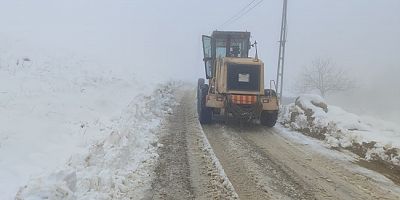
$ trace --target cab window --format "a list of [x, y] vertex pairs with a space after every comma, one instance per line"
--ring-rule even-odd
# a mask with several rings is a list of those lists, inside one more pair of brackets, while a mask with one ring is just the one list
[[203, 51], [204, 57], [203, 59], [205, 63], [205, 68], [206, 76], [207, 78], [211, 78], [213, 76], [212, 71], [213, 71], [212, 66], [212, 62], [213, 62], [212, 58], [213, 58], [212, 42], [212, 38], [209, 36], [207, 36], [203, 35], [202, 37], [203, 47]]
[[229, 55], [231, 56], [229, 57], [244, 57], [243, 53], [242, 49], [243, 51], [243, 41], [241, 40], [232, 40], [231, 42]]
[[224, 39], [216, 39], [216, 55], [217, 59], [219, 57], [226, 57], [227, 53], [226, 54], [227, 41]]

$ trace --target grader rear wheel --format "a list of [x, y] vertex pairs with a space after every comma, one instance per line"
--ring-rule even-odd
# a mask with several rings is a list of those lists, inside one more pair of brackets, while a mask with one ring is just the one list
[[212, 119], [212, 109], [207, 107], [206, 106], [206, 97], [208, 93], [209, 86], [206, 84], [204, 84], [204, 79], [200, 79], [198, 80], [197, 95], [197, 104], [198, 114], [199, 120], [201, 124], [207, 124], [211, 123]]
[[265, 126], [272, 127], [276, 124], [278, 116], [278, 112], [276, 111], [262, 111], [261, 114], [260, 119], [260, 123]]
[[202, 99], [201, 96], [201, 88], [203, 88], [205, 84], [205, 80], [203, 78], [199, 78], [198, 80], [197, 89], [197, 97], [196, 95], [197, 101], [197, 111], [199, 116], [200, 116], [201, 104]]

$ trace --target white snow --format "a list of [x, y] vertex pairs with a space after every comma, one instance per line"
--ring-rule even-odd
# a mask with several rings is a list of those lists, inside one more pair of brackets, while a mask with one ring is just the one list
[[[222, 183], [226, 188], [232, 192], [232, 198], [237, 199], [239, 199], [239, 197], [228, 177], [225, 172], [223, 168], [221, 163], [220, 163], [207, 138], [207, 137], [202, 129], [201, 130], [201, 134], [203, 146], [203, 150], [207, 152], [207, 154], [212, 160], [213, 164], [217, 169], [219, 176], [223, 179], [223, 183]], [[201, 127], [200, 122], [198, 122], [198, 126]]]
[[[289, 140], [295, 144], [301, 145], [305, 148], [310, 149], [310, 157], [312, 157], [312, 153], [316, 153], [324, 156], [330, 159], [336, 163], [347, 169], [356, 173], [363, 174], [369, 177], [374, 178], [372, 179], [387, 188], [391, 188], [392, 191], [400, 192], [400, 188], [394, 183], [389, 179], [383, 175], [377, 172], [367, 169], [356, 164], [353, 163], [356, 159], [354, 154], [349, 154], [344, 151], [337, 151], [329, 149], [330, 145], [322, 141], [318, 140], [314, 138], [309, 137], [302, 134], [298, 134], [298, 132], [290, 130], [279, 124], [278, 124], [273, 128], [279, 130], [280, 135]], [[340, 162], [335, 162], [339, 160]]]
[[[345, 148], [350, 146], [355, 143], [362, 144], [364, 141], [365, 143], [376, 142], [373, 148], [367, 152], [366, 159], [372, 159], [371, 154], [376, 155], [385, 160], [397, 165], [400, 165], [400, 156], [394, 156], [391, 157], [385, 154], [384, 149], [394, 148], [396, 149], [400, 149], [400, 126], [389, 122], [373, 118], [374, 117], [365, 117], [350, 113], [336, 106], [328, 105], [321, 97], [314, 95], [301, 95], [296, 99], [296, 103], [290, 104], [283, 109], [282, 116], [282, 120], [286, 127], [290, 127], [291, 129], [300, 131], [306, 129], [310, 129], [311, 132], [315, 132], [323, 134], [325, 137], [325, 142], [331, 147], [341, 147]], [[326, 105], [327, 109], [325, 110], [316, 104]], [[311, 116], [305, 111], [307, 110], [311, 110]]]
[[280, 124], [275, 124], [277, 125], [273, 128], [279, 130], [280, 135], [289, 140], [310, 149], [312, 153], [319, 153], [329, 158], [334, 160], [349, 161], [355, 161], [354, 156], [351, 156], [338, 151], [336, 151], [329, 149], [330, 146], [326, 143], [322, 141], [307, 136], [302, 134], [298, 134], [298, 132], [290, 130]]
[[156, 151], [157, 147], [156, 143], [158, 134], [158, 129], [161, 122], [165, 115], [172, 112], [170, 106], [174, 106], [173, 85], [162, 86], [149, 96], [137, 96], [131, 103], [121, 117], [117, 128], [111, 132], [107, 134], [105, 138], [100, 139], [85, 152], [78, 154], [72, 156], [66, 164], [51, 174], [32, 179], [18, 194], [16, 198], [31, 199], [127, 199], [133, 198], [137, 199], [145, 197], [147, 191], [151, 189], [151, 175], [154, 164], [157, 157]]
[[[26, 199], [33, 199], [47, 197], [51, 199], [69, 199], [77, 197], [84, 199], [100, 199], [110, 195], [120, 195], [131, 186], [143, 184], [146, 179], [134, 179], [133, 176], [148, 176], [146, 167], [156, 155], [150, 144], [156, 140], [155, 130], [165, 115], [172, 110], [168, 106], [173, 105], [172, 86], [156, 86], [143, 83], [136, 74], [108, 69], [95, 63], [66, 54], [45, 53], [24, 47], [2, 48], [0, 56], [0, 199], [13, 199], [21, 186], [28, 185], [18, 194]], [[136, 187], [138, 191], [128, 191], [139, 195], [141, 187]]]

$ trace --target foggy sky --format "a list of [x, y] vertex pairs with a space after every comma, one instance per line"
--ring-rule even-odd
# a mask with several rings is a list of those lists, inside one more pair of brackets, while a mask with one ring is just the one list
[[[249, 0], [200, 0], [196, 1], [174, 0], [163, 1], [127, 0], [34, 0], [0, 0], [0, 36], [13, 42], [20, 43], [57, 53], [68, 52], [99, 63], [111, 68], [122, 69], [140, 74], [146, 74], [153, 79], [180, 79], [196, 81], [198, 77], [204, 76], [200, 35], [210, 33], [217, 28], [221, 30], [246, 30], [252, 32], [252, 40], [257, 40], [259, 47], [259, 55], [266, 65], [266, 75], [268, 79], [275, 79], [282, 4], [281, 0], [266, 0], [241, 19], [225, 27], [218, 27], [251, 1]], [[358, 82], [366, 100], [369, 92], [383, 96], [392, 104], [396, 104], [400, 98], [399, 80], [400, 68], [400, 0], [377, 0], [373, 1], [357, 0], [289, 0], [288, 13], [288, 37], [285, 73], [285, 88], [289, 90], [297, 73], [315, 58], [328, 58], [335, 62], [337, 66], [347, 69]], [[352, 103], [361, 101], [354, 92], [350, 98]], [[344, 104], [343, 98], [332, 97], [332, 101]], [[396, 111], [400, 112], [400, 106], [396, 106]], [[374, 96], [368, 98], [379, 99]]]

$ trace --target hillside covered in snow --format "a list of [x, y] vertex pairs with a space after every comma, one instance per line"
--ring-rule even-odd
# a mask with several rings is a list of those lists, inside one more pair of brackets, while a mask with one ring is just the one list
[[322, 140], [330, 147], [336, 149], [347, 149], [365, 159], [371, 161], [376, 161], [400, 167], [400, 127], [396, 124], [369, 117], [361, 117], [355, 114], [347, 112], [339, 107], [330, 105], [323, 99], [319, 96], [315, 95], [300, 95], [294, 102], [285, 107], [282, 115], [282, 119], [281, 123], [286, 127], [312, 137]]
[[[99, 198], [103, 195], [117, 195], [135, 183], [127, 183], [124, 179], [127, 172], [136, 171], [143, 161], [155, 156], [150, 144], [156, 137], [153, 131], [170, 110], [169, 106], [173, 104], [174, 83], [161, 85], [145, 83], [136, 74], [102, 66], [97, 63], [89, 61], [67, 54], [43, 54], [22, 48], [4, 48], [0, 50], [0, 181], [0, 199], [13, 199], [18, 192], [18, 197], [57, 198]], [[137, 176], [146, 176], [142, 170]], [[127, 155], [131, 162], [126, 163]], [[147, 179], [137, 179], [143, 181]]]

